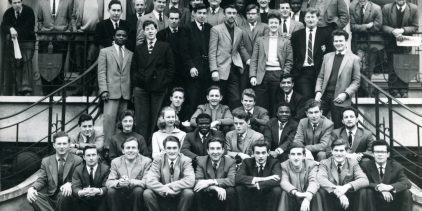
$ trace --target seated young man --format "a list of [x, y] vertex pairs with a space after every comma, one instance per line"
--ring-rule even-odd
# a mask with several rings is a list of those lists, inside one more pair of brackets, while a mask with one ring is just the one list
[[235, 178], [237, 195], [238, 195], [238, 202], [239, 210], [246, 211], [276, 211], [279, 203], [282, 191], [280, 185], [281, 168], [279, 162], [269, 156], [269, 145], [264, 141], [258, 141], [252, 145], [253, 153], [253, 157], [245, 159], [240, 166]]
[[236, 167], [235, 160], [229, 157], [224, 155], [224, 143], [219, 138], [212, 138], [207, 143], [207, 151], [208, 155], [198, 157], [196, 171], [195, 175], [196, 179], [196, 184], [194, 188], [196, 198], [199, 211], [219, 211], [223, 210], [228, 211], [232, 211], [236, 210], [236, 198], [234, 186], [235, 184]]
[[70, 152], [74, 154], [80, 155], [82, 156], [83, 155], [83, 151], [86, 146], [93, 146], [97, 148], [100, 154], [103, 150], [104, 144], [104, 135], [102, 129], [98, 128], [95, 127], [93, 119], [91, 115], [83, 113], [84, 114], [81, 114], [78, 120], [78, 125], [80, 130], [76, 135], [76, 136], [71, 138], [70, 147]]

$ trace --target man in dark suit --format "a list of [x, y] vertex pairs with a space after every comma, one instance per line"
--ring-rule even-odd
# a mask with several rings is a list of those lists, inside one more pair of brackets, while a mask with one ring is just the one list
[[412, 210], [412, 195], [410, 191], [411, 184], [405, 174], [403, 167], [397, 162], [391, 159], [388, 159], [390, 150], [388, 143], [384, 141], [375, 141], [372, 146], [372, 150], [374, 153], [374, 160], [366, 160], [361, 163], [361, 168], [367, 176], [369, 180], [369, 188], [362, 190], [363, 197], [360, 198], [366, 198], [370, 203], [366, 210], [371, 211], [381, 210], [386, 211], [408, 211]]
[[150, 20], [146, 20], [143, 25], [143, 29], [146, 37], [146, 42], [136, 47], [134, 54], [134, 59], [131, 66], [131, 79], [134, 89], [133, 94], [134, 96], [135, 112], [137, 123], [137, 132], [144, 136], [148, 140], [149, 140], [156, 127], [156, 122], [166, 93], [169, 85], [173, 82], [174, 74], [174, 63], [173, 54], [170, 46], [168, 43], [157, 41], [156, 37], [157, 31], [157, 24]]
[[190, 25], [191, 21], [191, 14], [188, 8], [186, 8], [182, 5], [180, 4], [180, 0], [170, 0], [164, 10], [164, 14], [168, 17], [170, 17], [169, 15], [171, 8], [174, 8], [179, 10], [180, 12], [180, 17], [179, 15], [180, 22], [180, 26], [186, 27], [186, 26]]
[[254, 91], [251, 89], [245, 89], [242, 93], [242, 100], [241, 102], [243, 106], [237, 108], [232, 111], [234, 112], [232, 113], [244, 110], [249, 116], [249, 124], [252, 129], [258, 132], [262, 133], [264, 129], [265, 126], [269, 120], [269, 116], [267, 110], [259, 106], [255, 105], [256, 100], [256, 96]]
[[279, 104], [283, 103], [289, 105], [291, 112], [291, 117], [298, 122], [302, 119], [306, 117], [304, 106], [305, 106], [306, 101], [302, 95], [296, 91], [294, 91], [295, 84], [293, 80], [293, 76], [290, 74], [284, 74], [280, 82], [280, 87], [277, 92], [277, 94], [276, 103]]
[[109, 173], [110, 169], [107, 165], [103, 163], [99, 163], [100, 156], [97, 149], [93, 146], [86, 146], [83, 151], [83, 159], [85, 160], [85, 164], [78, 166], [75, 170], [73, 174], [72, 181], [72, 189], [73, 195], [77, 201], [78, 210], [83, 211], [90, 211], [94, 210], [99, 211], [106, 211], [106, 198], [107, 190], [106, 183]]
[[253, 158], [244, 159], [235, 177], [237, 196], [238, 194], [238, 202], [239, 210], [246, 211], [276, 211], [281, 197], [280, 177], [282, 173], [280, 163], [276, 160], [269, 157], [269, 145], [264, 141], [260, 141], [253, 144]]
[[196, 182], [194, 189], [196, 199], [197, 197], [198, 210], [203, 211], [222, 211], [220, 210], [231, 211], [236, 210], [236, 198], [234, 184], [235, 186], [236, 165], [234, 159], [224, 155], [224, 143], [219, 139], [213, 138], [207, 142], [207, 151], [208, 155], [198, 157], [198, 163], [195, 174]]
[[122, 6], [121, 2], [116, 0], [112, 0], [108, 5], [108, 11], [110, 15], [110, 18], [99, 22], [96, 27], [95, 30], [95, 34], [94, 38], [96, 42], [100, 49], [108, 47], [113, 45], [112, 44], [114, 39], [115, 31], [119, 28], [127, 28], [128, 26], [126, 21], [121, 19], [122, 11]]
[[293, 51], [294, 65], [292, 73], [294, 77], [295, 87], [295, 91], [299, 92], [304, 98], [306, 100], [314, 97], [315, 91], [314, 93], [316, 79], [320, 70], [324, 54], [332, 49], [332, 42], [331, 35], [329, 31], [319, 27], [317, 25], [319, 15], [319, 11], [314, 8], [309, 8], [306, 12], [304, 20], [305, 20], [305, 28], [297, 31], [292, 34], [291, 43]]
[[335, 52], [331, 52], [325, 55], [315, 87], [315, 101], [321, 101], [321, 108], [323, 111], [323, 115], [327, 116], [328, 113], [331, 112], [331, 118], [334, 123], [334, 128], [336, 129], [341, 127], [341, 120], [342, 118], [341, 113], [342, 109], [351, 105], [351, 99], [357, 91], [360, 85], [360, 68], [361, 70], [360, 58], [347, 49], [347, 42], [349, 35], [345, 30], [335, 30], [332, 34], [334, 46], [336, 50]]
[[291, 112], [290, 107], [286, 104], [281, 104], [278, 108], [276, 118], [272, 118], [267, 124], [264, 130], [264, 136], [265, 140], [270, 146], [270, 155], [275, 158], [282, 162], [288, 159], [287, 150], [289, 146], [293, 141], [296, 131], [298, 124], [295, 120], [291, 118]]
[[207, 95], [206, 91], [211, 85], [211, 74], [209, 68], [208, 54], [209, 48], [210, 31], [212, 26], [205, 22], [207, 10], [206, 4], [200, 3], [194, 7], [193, 11], [194, 21], [192, 21], [187, 29], [188, 31], [188, 56], [187, 67], [189, 71], [189, 75], [190, 77], [186, 84], [185, 84], [188, 95], [187, 99], [190, 107], [193, 109], [197, 107], [197, 106], [206, 102], [205, 96]]
[[61, 131], [57, 133], [53, 136], [53, 146], [56, 152], [54, 155], [43, 158], [40, 169], [38, 172], [38, 179], [28, 188], [27, 199], [35, 211], [61, 211], [72, 210], [72, 189], [71, 185], [73, 172], [82, 162], [82, 160], [79, 156], [69, 153], [70, 139], [66, 133]]
[[[331, 135], [331, 142], [332, 142], [340, 138], [345, 139], [343, 140], [348, 140], [349, 148], [350, 149], [347, 156], [356, 159], [359, 163], [363, 157], [373, 158], [372, 145], [375, 140], [374, 136], [372, 135], [371, 131], [365, 129], [358, 126], [358, 111], [352, 107], [348, 107], [343, 110], [342, 114], [343, 118], [342, 121], [345, 126], [334, 130]], [[331, 157], [331, 147], [327, 151], [327, 157]]]

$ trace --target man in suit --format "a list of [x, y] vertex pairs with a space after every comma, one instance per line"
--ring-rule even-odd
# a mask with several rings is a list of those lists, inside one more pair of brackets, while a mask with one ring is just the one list
[[248, 114], [249, 118], [249, 122], [250, 126], [252, 129], [261, 133], [263, 132], [265, 126], [269, 120], [269, 116], [267, 110], [259, 106], [256, 106], [256, 97], [255, 92], [251, 89], [245, 89], [242, 93], [242, 98], [241, 102], [243, 106], [237, 108], [233, 110], [233, 113], [240, 111], [244, 111]]
[[259, 22], [265, 23], [268, 24], [268, 17], [270, 8], [269, 3], [270, 5], [270, 0], [258, 0], [258, 2], [257, 2], [259, 7], [258, 11], [259, 15]]
[[365, 210], [368, 200], [360, 196], [359, 190], [368, 186], [369, 182], [367, 177], [360, 167], [357, 161], [346, 156], [348, 148], [348, 142], [342, 139], [337, 139], [332, 144], [333, 157], [320, 161], [317, 177], [321, 187], [320, 192], [325, 206], [324, 210], [331, 211], [345, 210], [356, 211]]
[[231, 211], [236, 210], [236, 197], [234, 185], [235, 185], [236, 165], [235, 160], [224, 154], [224, 142], [216, 138], [212, 138], [207, 143], [207, 155], [198, 157], [198, 163], [195, 174], [196, 183], [194, 188], [195, 196], [198, 206], [198, 210], [203, 211], [222, 211], [220, 210]]
[[82, 160], [79, 156], [69, 153], [70, 137], [64, 132], [60, 131], [53, 136], [53, 146], [55, 150], [55, 154], [44, 158], [41, 163], [41, 167], [37, 174], [38, 174], [37, 180], [28, 188], [27, 199], [32, 207], [37, 211], [61, 211], [72, 210], [72, 186], [71, 188], [72, 176], [75, 168], [81, 164]]
[[145, 8], [146, 10], [146, 5], [145, 0], [133, 0], [133, 5], [135, 10], [135, 14], [132, 14], [127, 17], [127, 22], [129, 29], [129, 39], [130, 43], [131, 51], [135, 51], [134, 50], [136, 46], [136, 39], [138, 22], [141, 18], [141, 17], [145, 15], [146, 13]]
[[99, 91], [104, 102], [103, 123], [104, 137], [106, 141], [105, 146], [108, 147], [110, 138], [114, 135], [116, 127], [117, 116], [127, 108], [127, 104], [131, 97], [130, 67], [132, 60], [133, 53], [124, 47], [127, 40], [127, 30], [124, 28], [118, 28], [115, 32], [113, 46], [108, 47], [100, 50], [100, 53], [98, 59], [98, 81]]
[[302, 11], [301, 9], [302, 5], [302, 0], [292, 0], [290, 1], [291, 11], [292, 9], [291, 17], [293, 20], [298, 21], [304, 24], [305, 24], [304, 18], [306, 11]]
[[295, 120], [291, 118], [291, 110], [288, 104], [280, 104], [277, 111], [276, 117], [271, 119], [267, 124], [264, 130], [264, 137], [266, 142], [269, 143], [270, 149], [270, 155], [275, 158], [282, 162], [288, 159], [287, 151], [294, 138], [298, 124]]
[[99, 47], [100, 49], [112, 46], [113, 44], [115, 33], [118, 28], [127, 28], [128, 26], [127, 22], [126, 21], [121, 19], [122, 11], [122, 6], [121, 2], [116, 0], [112, 0], [108, 5], [108, 11], [110, 15], [110, 18], [100, 21], [97, 25], [95, 29], [95, 34], [94, 38], [96, 43]]
[[41, 0], [38, 4], [37, 12], [38, 30], [43, 32], [48, 31], [60, 31], [58, 32], [71, 31], [72, 29], [71, 23], [73, 8], [74, 0], [56, 1], [54, 5], [50, 0]]
[[164, 13], [165, 6], [166, 4], [166, 0], [154, 0], [154, 10], [146, 15], [142, 16], [138, 22], [137, 26], [136, 41], [136, 45], [139, 45], [145, 42], [147, 38], [146, 37], [143, 26], [145, 21], [149, 20], [150, 21], [154, 21], [157, 26], [157, 31], [161, 31], [169, 26], [169, 21], [168, 17]]
[[197, 106], [206, 102], [205, 96], [207, 95], [206, 91], [211, 85], [211, 74], [209, 68], [209, 63], [208, 56], [210, 35], [210, 31], [212, 26], [206, 22], [207, 7], [204, 3], [200, 3], [195, 6], [193, 10], [193, 14], [194, 20], [192, 21], [187, 29], [188, 31], [188, 38], [189, 42], [187, 43], [188, 49], [188, 54], [187, 67], [189, 71], [190, 78], [185, 85], [187, 91], [189, 106], [193, 109], [197, 107]]
[[280, 35], [285, 38], [290, 40], [291, 38], [292, 33], [299, 30], [304, 28], [304, 27], [303, 23], [295, 20], [291, 18], [291, 4], [288, 0], [284, 0], [278, 5], [280, 6], [279, 11], [280, 9], [281, 19], [281, 23], [279, 29], [279, 35]]
[[318, 191], [320, 186], [317, 180], [317, 176], [318, 164], [314, 161], [305, 158], [305, 148], [303, 144], [296, 142], [289, 147], [289, 159], [281, 164], [282, 171], [281, 186], [283, 190], [278, 210], [287, 210], [291, 211], [308, 210], [323, 210], [323, 205], [320, 201], [320, 195]]
[[71, 138], [70, 145], [70, 152], [77, 155], [83, 155], [83, 149], [88, 146], [96, 147], [100, 156], [104, 146], [104, 134], [102, 128], [96, 128], [94, 125], [93, 119], [91, 115], [84, 113], [82, 113], [79, 117], [78, 121], [78, 125], [80, 130], [75, 136]]
[[222, 95], [225, 96], [225, 100], [231, 109], [238, 107], [240, 103], [240, 84], [241, 76], [243, 73], [243, 62], [249, 63], [249, 57], [242, 41], [242, 30], [238, 27], [234, 25], [235, 18], [237, 11], [233, 5], [229, 5], [224, 9], [225, 17], [225, 22], [213, 27], [211, 31], [209, 46], [209, 61], [212, 80], [216, 83], [218, 83], [222, 90]]
[[396, 43], [403, 40], [403, 36], [410, 36], [418, 30], [419, 22], [419, 14], [417, 6], [404, 0], [395, 0], [395, 2], [386, 5], [382, 8], [383, 20], [382, 30], [386, 35], [386, 44], [385, 48], [387, 55], [388, 66], [389, 72], [389, 83], [390, 93], [395, 97], [408, 97], [408, 82], [401, 79], [396, 73], [399, 70], [394, 70], [393, 62], [394, 58], [393, 57], [394, 54], [402, 54], [410, 52], [411, 48], [405, 47], [398, 47]]
[[294, 140], [294, 142], [300, 142], [305, 145], [306, 151], [306, 156], [309, 158], [315, 158], [319, 161], [326, 158], [326, 149], [330, 143], [330, 139], [333, 128], [333, 122], [324, 116], [322, 114], [321, 106], [320, 102], [314, 100], [310, 100], [305, 107], [307, 117], [300, 120]]
[[292, 75], [293, 73], [295, 85], [294, 90], [301, 94], [304, 98], [306, 100], [314, 97], [315, 91], [314, 92], [316, 79], [321, 68], [324, 54], [332, 49], [332, 41], [330, 32], [323, 28], [317, 27], [319, 12], [316, 8], [311, 8], [307, 9], [304, 17], [306, 29], [301, 29], [293, 33], [292, 34], [291, 43], [293, 51], [294, 65]]
[[369, 180], [369, 187], [363, 190], [362, 189], [363, 198], [366, 198], [370, 203], [366, 210], [371, 211], [379, 210], [388, 211], [408, 211], [412, 210], [412, 195], [409, 189], [411, 188], [411, 184], [405, 174], [403, 167], [397, 162], [391, 159], [388, 159], [390, 155], [390, 149], [388, 143], [381, 140], [379, 141], [375, 141], [372, 146], [372, 150], [374, 153], [374, 160], [366, 160], [361, 163], [361, 167], [363, 171], [367, 176]]
[[305, 106], [306, 101], [302, 95], [296, 91], [294, 91], [295, 84], [293, 80], [293, 76], [290, 74], [284, 74], [280, 82], [280, 86], [277, 92], [277, 94], [276, 103], [279, 104], [283, 103], [288, 105], [290, 107], [291, 113], [291, 117], [298, 122], [302, 119], [306, 117], [304, 106]]
[[209, 0], [209, 6], [211, 6], [207, 9], [206, 22], [208, 23], [212, 26], [215, 26], [221, 24], [225, 22], [225, 14], [224, 9], [220, 7], [220, 4], [222, 0]]
[[77, 210], [84, 211], [106, 211], [106, 198], [107, 190], [106, 183], [109, 173], [110, 169], [107, 165], [103, 163], [99, 163], [100, 156], [98, 150], [93, 146], [86, 146], [83, 151], [83, 158], [86, 164], [79, 165], [75, 170], [73, 174], [72, 181], [72, 189], [73, 195], [77, 202]]
[[245, 159], [240, 166], [235, 178], [236, 190], [238, 197], [238, 202], [239, 210], [246, 211], [276, 211], [281, 197], [280, 177], [282, 173], [281, 170], [280, 163], [276, 160], [269, 157], [269, 145], [264, 141], [258, 141], [252, 145], [253, 153], [253, 157]]
[[290, 42], [289, 40], [279, 36], [278, 29], [280, 22], [280, 16], [276, 13], [270, 13], [268, 16], [268, 23], [270, 30], [268, 35], [258, 38], [255, 43], [251, 59], [249, 76], [250, 74], [250, 82], [252, 86], [256, 86], [257, 100], [257, 104], [263, 107], [274, 114], [276, 109], [273, 102], [276, 102], [277, 92], [282, 75], [290, 73], [293, 63], [293, 54]]
[[185, 138], [181, 149], [181, 153], [195, 161], [198, 156], [203, 156], [207, 155], [207, 144], [210, 140], [215, 138], [223, 140], [223, 134], [219, 131], [215, 130], [211, 130], [211, 124], [212, 120], [210, 115], [205, 113], [201, 113], [196, 117], [197, 128], [196, 130], [187, 134]]
[[158, 211], [165, 208], [176, 207], [178, 211], [188, 211], [190, 208], [193, 201], [194, 194], [192, 189], [195, 183], [195, 174], [192, 166], [191, 159], [185, 156], [179, 152], [180, 148], [180, 142], [178, 138], [174, 136], [169, 136], [164, 139], [164, 143], [165, 153], [162, 153], [155, 158], [147, 175], [147, 190], [145, 190], [144, 195], [145, 205], [149, 211]]
[[[333, 130], [331, 137], [331, 142], [341, 138], [348, 141], [350, 151], [348, 152], [347, 157], [353, 158], [360, 162], [363, 157], [373, 158], [372, 145], [375, 140], [374, 136], [372, 135], [371, 131], [365, 129], [358, 126], [358, 111], [352, 107], [347, 107], [343, 110], [342, 114], [343, 120], [342, 118], [343, 127]], [[327, 157], [331, 157], [331, 150], [330, 147], [327, 151]]]
[[[131, 66], [131, 80], [133, 84], [134, 90], [133, 89], [136, 123], [136, 130], [148, 140], [149, 140], [155, 129], [157, 120], [169, 85], [173, 82], [174, 74], [174, 63], [173, 54], [170, 45], [167, 43], [156, 40], [157, 28], [157, 23], [151, 20], [146, 20], [143, 24], [143, 28], [146, 38], [146, 42], [136, 47], [134, 54], [134, 59]], [[163, 0], [155, 0], [159, 2]]]
[[164, 10], [164, 14], [168, 17], [170, 17], [169, 15], [171, 8], [175, 8], [179, 10], [180, 12], [180, 18], [179, 16], [180, 22], [180, 26], [186, 27], [186, 26], [190, 25], [191, 21], [191, 14], [188, 8], [186, 8], [182, 5], [178, 4], [180, 0], [170, 0], [168, 4], [165, 8]]
[[123, 155], [112, 160], [110, 173], [106, 185], [108, 189], [107, 197], [108, 207], [110, 211], [127, 210], [138, 210], [142, 211], [144, 206], [143, 197], [144, 190], [146, 189], [146, 174], [152, 162], [150, 158], [144, 156], [139, 153], [139, 143], [136, 138], [129, 138], [122, 143], [122, 149]]
[[233, 115], [235, 130], [230, 131], [226, 135], [226, 146], [227, 154], [232, 158], [236, 159], [237, 163], [239, 164], [241, 160], [252, 157], [253, 149], [252, 147], [255, 142], [265, 140], [262, 134], [253, 130], [253, 129], [249, 128], [249, 116], [244, 110], [240, 110], [233, 113]]
[[341, 128], [341, 112], [344, 107], [351, 106], [351, 99], [359, 88], [360, 82], [360, 58], [347, 49], [347, 42], [349, 35], [345, 30], [335, 30], [333, 33], [333, 41], [336, 51], [326, 54], [323, 61], [320, 72], [318, 76], [315, 88], [315, 101], [321, 101], [321, 107], [325, 116], [331, 111], [331, 118], [334, 123], [334, 128]]

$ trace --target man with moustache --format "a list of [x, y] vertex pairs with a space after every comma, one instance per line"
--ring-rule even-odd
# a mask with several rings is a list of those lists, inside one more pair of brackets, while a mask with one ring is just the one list
[[74, 154], [81, 155], [83, 155], [83, 149], [87, 146], [91, 146], [96, 147], [99, 153], [101, 153], [103, 149], [104, 145], [104, 138], [103, 131], [95, 127], [93, 119], [91, 115], [84, 113], [82, 114], [81, 114], [78, 120], [78, 125], [80, 130], [81, 131], [76, 134], [76, 136], [71, 138], [70, 147], [70, 152]]
[[198, 207], [200, 211], [222, 211], [220, 210], [231, 211], [236, 210], [236, 200], [235, 189], [234, 189], [236, 169], [235, 161], [228, 156], [224, 155], [224, 143], [219, 139], [213, 138], [207, 142], [207, 151], [208, 155], [198, 157], [198, 164], [195, 175], [196, 180], [196, 184], [194, 188], [195, 193], [195, 197], [197, 200]]
[[53, 135], [53, 146], [55, 150], [55, 154], [44, 158], [41, 163], [41, 167], [37, 174], [38, 175], [36, 181], [28, 188], [27, 199], [35, 211], [61, 211], [72, 210], [72, 189], [71, 185], [73, 172], [82, 163], [82, 159], [79, 156], [69, 153], [70, 140], [69, 135], [62, 131], [61, 131]]
[[145, 190], [144, 195], [145, 205], [149, 211], [157, 211], [170, 208], [171, 207], [176, 207], [178, 211], [188, 211], [190, 208], [193, 201], [194, 194], [192, 189], [195, 183], [195, 174], [192, 166], [191, 159], [185, 156], [179, 152], [180, 148], [180, 140], [174, 136], [168, 136], [163, 143], [165, 149], [165, 153], [162, 153], [155, 158], [147, 175], [147, 190]]
[[73, 195], [77, 201], [77, 210], [84, 211], [106, 211], [106, 197], [107, 191], [106, 182], [109, 175], [110, 168], [104, 163], [99, 163], [100, 154], [95, 146], [86, 146], [83, 151], [83, 158], [85, 162], [83, 165], [79, 165], [75, 170], [72, 179], [72, 189]]
[[280, 86], [277, 92], [277, 96], [276, 100], [277, 104], [281, 104], [282, 103], [286, 104], [290, 107], [291, 113], [291, 117], [298, 122], [299, 121], [303, 118], [307, 117], [306, 116], [304, 108], [306, 101], [302, 95], [294, 90], [295, 84], [293, 80], [293, 76], [290, 74], [284, 74], [280, 82]]
[[267, 124], [264, 130], [264, 136], [265, 140], [270, 146], [270, 152], [269, 152], [272, 157], [277, 159], [282, 162], [288, 159], [288, 155], [287, 151], [294, 138], [298, 124], [291, 116], [291, 110], [288, 104], [280, 104], [276, 113], [276, 117], [271, 119]]
[[108, 206], [110, 211], [127, 210], [138, 210], [142, 211], [144, 206], [143, 197], [144, 190], [146, 189], [146, 178], [145, 176], [151, 164], [151, 159], [140, 154], [139, 151], [139, 143], [137, 139], [133, 137], [130, 137], [122, 143], [122, 149], [123, 155], [112, 160], [110, 173], [106, 183], [108, 190], [107, 196]]
[[281, 170], [280, 163], [276, 160], [269, 157], [269, 145], [264, 141], [258, 141], [252, 145], [253, 153], [253, 157], [245, 159], [240, 166], [235, 178], [236, 185], [236, 190], [238, 197], [238, 202], [239, 210], [246, 211], [276, 211], [279, 203], [282, 191], [280, 187], [280, 177], [282, 173]]

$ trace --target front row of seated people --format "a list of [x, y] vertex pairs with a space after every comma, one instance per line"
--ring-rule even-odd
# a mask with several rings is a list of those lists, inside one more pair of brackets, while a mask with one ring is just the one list
[[121, 144], [123, 154], [111, 161], [111, 168], [99, 161], [98, 149], [94, 146], [86, 146], [83, 150], [83, 160], [78, 156], [70, 152], [70, 137], [64, 132], [59, 132], [53, 136], [55, 154], [43, 159], [37, 179], [28, 190], [27, 199], [35, 210], [134, 210], [167, 210], [171, 208], [178, 211], [197, 210], [259, 210], [270, 211], [299, 210], [303, 211], [316, 210], [332, 211], [347, 210], [404, 210], [408, 211], [411, 207], [410, 183], [406, 177], [403, 168], [396, 162], [389, 159], [390, 148], [385, 141], [374, 141], [371, 147], [374, 159], [361, 159], [359, 163], [354, 157], [348, 157], [349, 144], [347, 140], [339, 137], [331, 143], [332, 157], [318, 162], [306, 158], [308, 149], [300, 142], [293, 142], [286, 151], [289, 159], [281, 163], [271, 155], [271, 150], [267, 142], [259, 140], [250, 145], [252, 152], [251, 157], [245, 158], [239, 166], [235, 160], [225, 153], [225, 145], [221, 138], [211, 138], [206, 143], [206, 155], [196, 157], [197, 164], [195, 173], [192, 164], [192, 159], [180, 153], [181, 144], [177, 136], [168, 136], [163, 141], [164, 151], [151, 159], [139, 153], [139, 141], [130, 137]]

